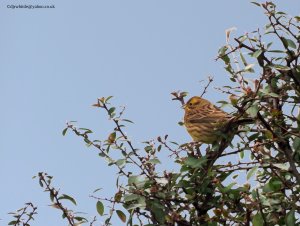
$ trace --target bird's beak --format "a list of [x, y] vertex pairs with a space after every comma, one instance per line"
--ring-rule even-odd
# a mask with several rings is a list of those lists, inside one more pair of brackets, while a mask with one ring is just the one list
[[186, 108], [186, 104], [184, 104], [184, 106], [183, 104], [181, 108], [184, 109]]

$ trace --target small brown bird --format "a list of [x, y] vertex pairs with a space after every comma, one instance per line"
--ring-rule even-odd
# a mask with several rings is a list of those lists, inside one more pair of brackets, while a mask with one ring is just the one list
[[190, 134], [194, 141], [203, 143], [210, 144], [218, 140], [221, 137], [218, 133], [226, 124], [233, 117], [211, 103], [207, 100], [197, 96], [193, 96], [183, 107], [185, 111], [184, 120], [184, 124], [189, 134]]

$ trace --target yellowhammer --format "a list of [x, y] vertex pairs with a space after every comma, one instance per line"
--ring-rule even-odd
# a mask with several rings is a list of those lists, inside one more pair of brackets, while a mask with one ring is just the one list
[[220, 136], [217, 132], [222, 130], [222, 129], [226, 124], [233, 116], [231, 116], [219, 108], [215, 106], [207, 100], [197, 96], [193, 96], [184, 106], [185, 113], [184, 118], [184, 124], [189, 134], [190, 134], [194, 141], [199, 142], [210, 144], [218, 140]]

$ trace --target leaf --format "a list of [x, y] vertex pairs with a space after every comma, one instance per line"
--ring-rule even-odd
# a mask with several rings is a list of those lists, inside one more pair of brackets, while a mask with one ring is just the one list
[[279, 97], [279, 95], [275, 93], [270, 92], [270, 90], [268, 89], [262, 89], [259, 91], [269, 96], [274, 97]]
[[235, 179], [240, 175], [237, 174], [235, 175], [233, 175], [232, 178]]
[[60, 200], [65, 199], [71, 201], [74, 205], [78, 205], [77, 204], [74, 198], [68, 195], [65, 194], [61, 195], [58, 199]]
[[281, 37], [283, 42], [286, 44], [284, 45], [288, 45], [286, 46], [296, 49], [297, 47], [295, 43], [290, 39], [287, 39], [283, 37]]
[[53, 203], [54, 200], [54, 196], [53, 192], [50, 192], [50, 199]]
[[122, 191], [119, 191], [115, 194], [114, 199], [118, 204], [121, 200], [122, 196]]
[[252, 56], [255, 58], [257, 58], [261, 55], [263, 51], [261, 49], [257, 50], [256, 52], [254, 52]]
[[95, 193], [101, 190], [102, 190], [102, 188], [98, 188], [94, 190], [93, 193]]
[[285, 219], [286, 225], [291, 226], [295, 226], [295, 220], [296, 222], [295, 217], [295, 210], [293, 209], [286, 215]]
[[158, 225], [164, 225], [165, 220], [165, 216], [164, 207], [161, 203], [155, 200], [152, 200], [147, 203], [151, 211], [152, 212], [153, 212], [155, 217], [158, 221], [160, 224]]
[[156, 158], [150, 160], [147, 162], [154, 164], [161, 164], [160, 160]]
[[287, 66], [279, 65], [273, 64], [275, 65], [271, 65], [271, 67], [278, 70], [287, 71], [291, 70], [291, 68]]
[[269, 49], [269, 48], [273, 43], [274, 42], [269, 42], [271, 43], [268, 43], [266, 48]]
[[180, 121], [179, 120], [178, 125], [183, 126], [184, 126], [184, 122]]
[[192, 157], [193, 156], [189, 156], [185, 161], [185, 163], [186, 165], [191, 167], [194, 168], [201, 168], [203, 164], [207, 161], [205, 157], [200, 158], [200, 159]]
[[243, 159], [244, 158], [244, 154], [245, 154], [244, 150], [239, 153], [240, 157], [240, 159]]
[[136, 201], [137, 203], [129, 205], [129, 206], [125, 208], [128, 210], [130, 210], [138, 208], [144, 209], [146, 206], [146, 202], [145, 198], [140, 196]]
[[244, 71], [250, 71], [250, 72], [254, 70], [252, 68], [256, 65], [254, 64], [248, 64], [244, 69]]
[[233, 182], [231, 183], [225, 187], [221, 187], [223, 186], [221, 184], [219, 187], [220, 192], [225, 193], [229, 192], [232, 188], [235, 184], [236, 186], [236, 182]]
[[294, 141], [293, 142], [293, 147], [295, 151], [295, 152], [299, 152], [300, 150], [300, 138], [299, 137], [295, 137]]
[[260, 7], [261, 5], [259, 3], [255, 2], [250, 2], [253, 4]]
[[144, 149], [147, 153], [153, 150], [153, 147], [151, 146], [146, 146]]
[[115, 142], [116, 136], [116, 132], [114, 132], [110, 134], [107, 141], [108, 141], [109, 144], [113, 144]]
[[219, 50], [218, 52], [220, 56], [224, 55], [228, 49], [228, 46], [222, 46]]
[[269, 188], [273, 191], [279, 191], [282, 187], [282, 183], [279, 179], [275, 178], [271, 178], [268, 184], [269, 184]]
[[78, 222], [79, 220], [79, 223], [84, 223], [89, 221], [86, 219], [86, 218], [78, 216], [74, 217], [74, 220], [75, 218]]
[[300, 16], [296, 16], [294, 17], [297, 22], [300, 22]]
[[126, 163], [126, 159], [120, 159], [116, 161], [116, 165], [120, 167], [120, 168], [124, 167]]
[[249, 180], [256, 172], [258, 168], [258, 166], [254, 166], [251, 170], [250, 169], [247, 175], [247, 180]]
[[253, 222], [253, 226], [264, 226], [264, 221], [262, 215], [259, 213], [258, 213], [253, 217], [252, 224]]
[[268, 50], [268, 52], [275, 53], [287, 53], [285, 51], [279, 50]]
[[280, 169], [287, 171], [289, 170], [289, 165], [287, 164], [281, 163], [283, 164], [277, 163], [279, 164], [276, 163], [272, 165], [275, 166]]
[[96, 206], [97, 211], [99, 214], [99, 215], [103, 216], [104, 212], [104, 206], [102, 202], [101, 201], [97, 201]]
[[108, 114], [111, 115], [112, 115], [112, 113], [117, 109], [115, 107], [111, 107], [108, 111]]
[[251, 116], [249, 117], [255, 118], [257, 116], [258, 110], [259, 112], [258, 106], [259, 105], [255, 104], [253, 105], [246, 110], [246, 112]]
[[245, 58], [242, 53], [241, 51], [240, 53], [240, 57], [245, 67], [246, 66], [247, 66], [248, 63], [247, 63]]
[[125, 195], [124, 198], [124, 202], [127, 202], [136, 200], [140, 198], [140, 196], [136, 194], [131, 194], [129, 195]]
[[68, 129], [68, 127], [66, 128], [62, 131], [62, 135], [65, 136]]
[[144, 186], [145, 182], [145, 177], [141, 175], [137, 175], [139, 176], [129, 176], [128, 181], [128, 185], [134, 185], [138, 188], [142, 188]]
[[128, 119], [122, 119], [122, 121], [129, 122], [130, 123], [134, 123], [134, 122]]
[[110, 101], [110, 99], [114, 97], [112, 96], [110, 96], [105, 99], [105, 103], [107, 103], [109, 99]]
[[116, 212], [118, 216], [124, 224], [126, 221], [126, 215], [120, 210], [116, 210]]

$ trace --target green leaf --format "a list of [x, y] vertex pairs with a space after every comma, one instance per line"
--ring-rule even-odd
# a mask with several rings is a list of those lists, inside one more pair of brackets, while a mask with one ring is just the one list
[[178, 125], [183, 126], [184, 126], [184, 122], [180, 121], [179, 120]]
[[137, 175], [139, 176], [129, 176], [128, 181], [128, 185], [133, 185], [137, 187], [138, 188], [142, 188], [144, 185], [146, 181], [145, 182], [145, 177], [141, 175]]
[[245, 154], [244, 150], [239, 153], [240, 157], [240, 159], [243, 159]]
[[120, 159], [116, 161], [116, 165], [120, 167], [120, 168], [124, 167], [126, 163], [126, 159]]
[[81, 223], [89, 222], [88, 221], [86, 218], [78, 216], [74, 217], [74, 219], [75, 219]]
[[240, 57], [245, 67], [246, 65], [247, 67], [248, 62], [247, 64], [246, 60], [241, 52], [240, 53]]
[[126, 215], [120, 210], [116, 210], [116, 212], [118, 216], [124, 224], [126, 221]]
[[152, 164], [161, 164], [160, 160], [156, 158], [152, 159], [151, 158], [148, 162]]
[[223, 186], [223, 185], [218, 186], [218, 187], [220, 191], [220, 192], [225, 193], [229, 192], [232, 188], [232, 187], [238, 183], [235, 182], [233, 182], [228, 185], [224, 187]]
[[114, 97], [112, 96], [110, 96], [105, 99], [105, 103], [106, 103], [112, 98]]
[[206, 225], [211, 226], [218, 226], [218, 223], [216, 222], [208, 222], [208, 224]]
[[115, 107], [111, 107], [108, 111], [108, 114], [111, 115], [112, 115], [112, 112], [113, 114], [116, 109]]
[[259, 112], [258, 106], [259, 105], [255, 104], [253, 105], [246, 110], [246, 112], [251, 116], [249, 117], [255, 118], [257, 116], [258, 110]]
[[264, 221], [262, 215], [259, 213], [258, 213], [253, 217], [252, 224], [253, 222], [253, 226], [264, 226]]
[[300, 150], [300, 138], [299, 137], [295, 137], [294, 141], [293, 142], [293, 147], [295, 151], [295, 152], [299, 152]]
[[219, 50], [218, 52], [220, 56], [224, 55], [228, 49], [228, 46], [222, 46]]
[[158, 225], [164, 225], [165, 220], [165, 216], [164, 207], [161, 203], [156, 200], [151, 200], [148, 202], [147, 203], [152, 212], [154, 213], [155, 219], [157, 219], [160, 224]]
[[151, 146], [146, 146], [144, 149], [147, 153], [153, 150], [153, 147]]
[[57, 199], [62, 200], [63, 199], [71, 201], [74, 205], [78, 205], [77, 204], [74, 198], [68, 195], [64, 194], [62, 195]]
[[247, 175], [247, 180], [249, 180], [256, 172], [258, 168], [258, 166], [254, 166], [251, 170], [250, 169]]
[[250, 2], [253, 4], [260, 7], [261, 5], [259, 3], [255, 2]]
[[50, 199], [53, 203], [54, 200], [54, 196], [53, 192], [50, 192]]
[[300, 22], [300, 16], [296, 16], [294, 17], [297, 22]]
[[102, 202], [101, 201], [97, 201], [96, 206], [97, 211], [99, 215], [103, 216], [104, 212], [104, 206]]
[[295, 226], [295, 220], [296, 222], [295, 217], [295, 211], [294, 209], [290, 211], [288, 211], [290, 212], [286, 215], [285, 220], [287, 226]]
[[134, 200], [138, 203], [135, 203], [131, 205], [130, 205], [127, 207], [125, 208], [128, 210], [139, 208], [140, 208], [144, 209], [146, 206], [146, 201], [144, 197], [138, 196], [140, 197], [136, 200]]
[[140, 196], [136, 194], [131, 194], [129, 195], [125, 195], [124, 198], [124, 202], [127, 202], [136, 200], [140, 198]]
[[275, 93], [270, 92], [270, 87], [268, 86], [264, 89], [260, 89], [260, 93], [261, 92], [269, 96], [275, 97], [279, 97], [279, 95]]
[[252, 56], [255, 58], [257, 58], [261, 55], [263, 51], [261, 49], [257, 50], [256, 52], [254, 52]]
[[192, 157], [193, 156], [189, 156], [185, 161], [185, 163], [186, 165], [191, 167], [194, 168], [201, 168], [204, 163], [206, 163], [206, 161], [207, 161], [205, 157], [200, 158], [200, 159]]
[[266, 48], [269, 49], [269, 47], [272, 47], [270, 46], [274, 43], [273, 42], [269, 42], [271, 43], [268, 43]]
[[276, 163], [272, 165], [280, 169], [287, 171], [289, 170], [289, 165], [287, 164], [281, 163], [283, 164], [277, 163], [279, 164]]
[[296, 49], [297, 47], [295, 43], [293, 43], [295, 42], [290, 39], [287, 39], [283, 37], [281, 37], [283, 42], [286, 44], [284, 45], [288, 45], [286, 46]]
[[252, 68], [256, 65], [254, 64], [249, 64], [244, 68], [244, 72], [245, 71], [253, 72], [253, 69]]
[[272, 191], [279, 191], [282, 187], [282, 182], [277, 178], [271, 178], [269, 182], [269, 186]]
[[128, 119], [122, 119], [122, 121], [129, 122], [130, 123], [134, 123], [134, 122]]
[[102, 190], [102, 188], [98, 188], [94, 190], [93, 193], [95, 193], [101, 190]]
[[18, 221], [12, 221], [7, 224], [9, 225], [17, 225]]
[[275, 53], [285, 53], [285, 51], [279, 50], [268, 50], [268, 52]]
[[273, 68], [278, 70], [287, 71], [291, 70], [291, 68], [287, 66], [279, 65], [273, 64], [275, 65], [270, 66]]
[[240, 175], [237, 174], [235, 175], [233, 175], [232, 178], [235, 179]]
[[62, 135], [65, 136], [68, 129], [68, 127], [66, 128], [62, 131]]

